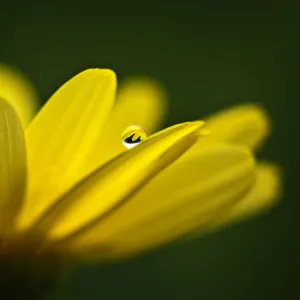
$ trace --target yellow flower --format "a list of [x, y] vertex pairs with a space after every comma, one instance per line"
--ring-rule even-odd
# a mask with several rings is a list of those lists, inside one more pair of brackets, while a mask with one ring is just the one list
[[[104, 260], [121, 258], [137, 254], [195, 232], [203, 234], [223, 225], [246, 217], [270, 206], [278, 198], [279, 176], [277, 167], [269, 163], [256, 163], [251, 152], [262, 142], [269, 130], [269, 121], [262, 109], [254, 105], [237, 107], [207, 118], [206, 125], [201, 121], [179, 124], [151, 135], [137, 146], [129, 150], [122, 145], [121, 134], [129, 125], [138, 125], [148, 133], [155, 131], [164, 114], [165, 96], [159, 85], [149, 80], [127, 81], [119, 90], [115, 105], [116, 75], [110, 70], [89, 69], [71, 79], [54, 94], [25, 130], [25, 137], [18, 117], [11, 105], [4, 101], [0, 100], [0, 193], [0, 251], [8, 253], [28, 250], [32, 257], [52, 253], [62, 258], [75, 259], [93, 259]], [[0, 96], [10, 102], [17, 109], [23, 121], [22, 109], [34, 105], [25, 97], [23, 103], [14, 101], [19, 97], [7, 92], [3, 94], [0, 88]], [[10, 85], [18, 90], [17, 80], [12, 75]], [[6, 78], [0, 68], [0, 78]], [[207, 129], [212, 132], [208, 136]]]

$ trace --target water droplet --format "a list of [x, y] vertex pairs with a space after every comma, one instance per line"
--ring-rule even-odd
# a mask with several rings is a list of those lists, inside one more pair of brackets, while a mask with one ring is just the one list
[[130, 125], [132, 126], [128, 126], [124, 131], [122, 135], [122, 142], [125, 147], [129, 149], [139, 144], [147, 138], [147, 136], [144, 130], [140, 127], [135, 125]]

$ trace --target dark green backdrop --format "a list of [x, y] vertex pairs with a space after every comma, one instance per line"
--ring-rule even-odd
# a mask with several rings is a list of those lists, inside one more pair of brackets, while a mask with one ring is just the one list
[[262, 102], [270, 113], [274, 122], [274, 131], [261, 156], [281, 163], [286, 172], [285, 194], [281, 205], [268, 214], [210, 236], [183, 244], [166, 247], [150, 254], [122, 264], [88, 267], [80, 267], [69, 279], [62, 283], [48, 299], [269, 299], [287, 299], [294, 293], [300, 294], [299, 281], [300, 273], [299, 244], [299, 204], [296, 173], [298, 165], [298, 96], [296, 70], [299, 62], [298, 57], [299, 22], [296, 7], [289, 7], [282, 1], [263, 0], [245, 3], [222, 1], [210, 3], [188, 1], [163, 3], [154, 1], [140, 2], [116, 0], [109, 3], [101, 1], [68, 1], [47, 3], [35, 0], [16, 3], [1, 3], [1, 30], [0, 60], [22, 68], [34, 81], [44, 101], [62, 83], [77, 72], [89, 67], [109, 67], [114, 69], [120, 78], [129, 75], [144, 74], [156, 77], [165, 84], [170, 94], [171, 106], [167, 124], [200, 118], [214, 111], [236, 103], [254, 101]]

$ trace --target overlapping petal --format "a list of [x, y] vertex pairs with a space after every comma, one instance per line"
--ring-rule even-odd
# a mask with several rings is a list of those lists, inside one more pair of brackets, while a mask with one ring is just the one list
[[121, 137], [122, 133], [128, 126], [137, 125], [144, 129], [145, 132], [149, 135], [156, 131], [160, 126], [165, 116], [166, 108], [166, 95], [163, 88], [154, 80], [143, 78], [131, 78], [123, 81], [118, 91], [117, 98], [112, 113], [109, 117], [105, 125], [100, 138], [101, 142], [94, 149], [90, 156], [90, 161], [98, 160], [99, 164], [105, 162], [123, 152], [127, 149], [122, 145]]
[[281, 192], [281, 173], [279, 169], [275, 164], [267, 163], [260, 163], [256, 169], [256, 182], [252, 189], [233, 207], [228, 211], [224, 215], [224, 213], [219, 216], [208, 225], [208, 230], [212, 229], [216, 229], [251, 217], [267, 210], [274, 206], [274, 205], [278, 200], [280, 196]]
[[137, 147], [120, 155], [82, 181], [56, 203], [52, 207], [40, 220], [35, 226], [35, 230], [37, 229], [46, 233], [53, 239], [58, 239], [63, 238], [87, 226], [89, 227], [95, 222], [99, 222], [113, 211], [116, 207], [121, 206], [138, 190], [148, 181], [179, 157], [198, 139], [197, 131], [204, 122], [193, 122], [179, 125], [169, 129], [154, 137], [149, 139]]
[[216, 144], [205, 149], [192, 158], [185, 154], [173, 164], [161, 172], [148, 184], [121, 206], [86, 230], [66, 241], [67, 245], [74, 251], [82, 252], [103, 259], [126, 256], [149, 249], [177, 238], [204, 224], [216, 215], [234, 205], [252, 186], [254, 178], [254, 163], [251, 155], [245, 148]]

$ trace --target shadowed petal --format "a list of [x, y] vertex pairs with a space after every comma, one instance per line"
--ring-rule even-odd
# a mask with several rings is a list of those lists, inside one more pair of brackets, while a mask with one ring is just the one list
[[[26, 179], [26, 155], [24, 135], [21, 123], [17, 114], [11, 106], [4, 100], [0, 99], [0, 176], [0, 228], [10, 222], [17, 212], [22, 202]], [[6, 227], [6, 231], [10, 229], [10, 227]]]
[[19, 70], [12, 68], [4, 64], [0, 64], [0, 97], [4, 99], [10, 103], [14, 108], [18, 114], [20, 118], [24, 128], [26, 128], [29, 123], [32, 119], [37, 110], [38, 104], [36, 92], [31, 83]]

